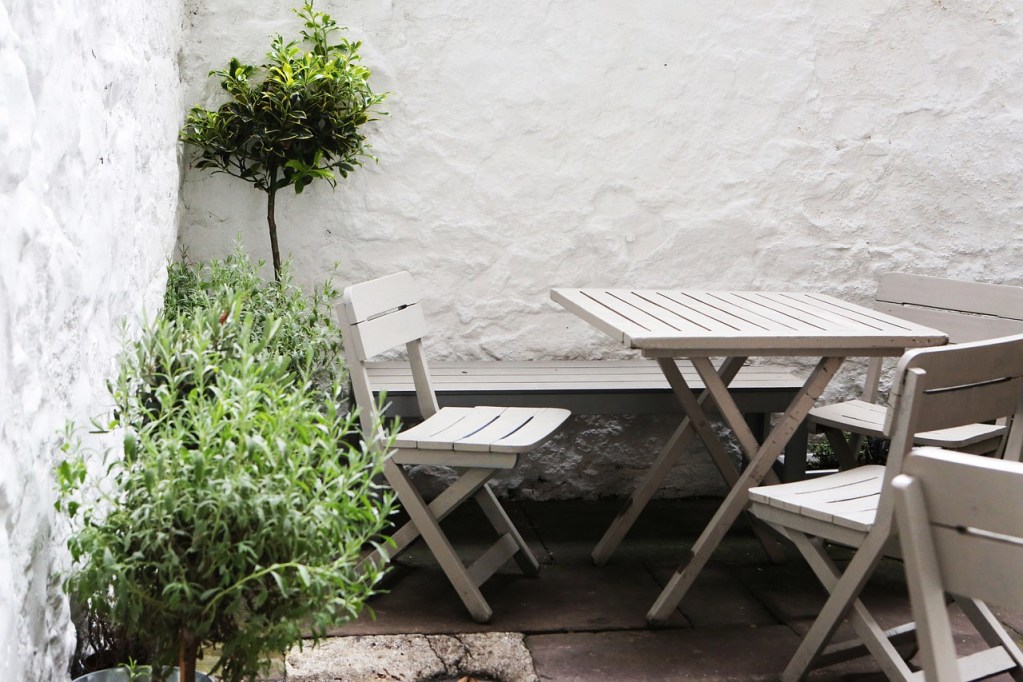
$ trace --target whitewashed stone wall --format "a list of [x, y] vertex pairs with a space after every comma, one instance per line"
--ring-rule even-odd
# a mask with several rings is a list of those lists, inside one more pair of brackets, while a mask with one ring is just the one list
[[65, 679], [74, 637], [60, 583], [66, 560], [61, 524], [54, 522], [52, 467], [57, 459], [57, 433], [68, 418], [84, 425], [108, 408], [105, 379], [111, 374], [120, 344], [122, 320], [138, 321], [144, 307], [155, 312], [162, 298], [166, 262], [174, 249], [180, 176], [175, 135], [183, 112], [176, 57], [182, 34], [181, 7], [172, 0], [120, 3], [65, 0], [0, 0], [0, 221], [3, 243], [0, 247], [0, 548], [0, 679], [48, 682]]
[[[620, 354], [612, 342], [548, 301], [550, 286], [686, 286], [818, 289], [864, 303], [870, 299], [878, 273], [897, 270], [994, 282], [1023, 283], [1020, 186], [1023, 163], [1023, 25], [1016, 1], [833, 2], [821, 0], [772, 2], [568, 0], [501, 3], [460, 0], [319, 0], [360, 39], [378, 91], [389, 91], [388, 118], [374, 125], [373, 142], [379, 159], [331, 191], [326, 185], [278, 200], [282, 249], [293, 254], [300, 278], [309, 284], [327, 277], [336, 261], [340, 285], [407, 268], [420, 279], [435, 332], [428, 351], [440, 358], [604, 357]], [[623, 492], [647, 439], [666, 435], [664, 420], [588, 420], [579, 420], [566, 438], [512, 482], [526, 494], [587, 496]], [[189, 6], [195, 33], [182, 58], [188, 101], [215, 104], [220, 90], [205, 75], [235, 56], [259, 64], [274, 32], [296, 37], [299, 28], [286, 0], [225, 0]], [[224, 255], [240, 233], [252, 253], [268, 259], [263, 196], [238, 180], [192, 171], [185, 176], [182, 239], [194, 258]], [[682, 473], [668, 494], [694, 494], [715, 488], [716, 479]], [[832, 392], [849, 390], [849, 378], [836, 383]]]

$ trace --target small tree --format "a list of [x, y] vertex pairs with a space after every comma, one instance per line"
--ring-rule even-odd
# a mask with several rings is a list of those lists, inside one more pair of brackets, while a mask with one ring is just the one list
[[279, 279], [281, 263], [275, 216], [275, 201], [278, 190], [293, 185], [297, 194], [318, 177], [336, 186], [335, 171], [345, 177], [370, 156], [361, 126], [374, 119], [375, 108], [386, 96], [373, 93], [368, 82], [370, 71], [360, 64], [359, 43], [336, 34], [342, 30], [328, 14], [314, 11], [312, 0], [308, 0], [301, 10], [293, 10], [305, 23], [301, 41], [285, 42], [280, 35], [273, 37], [267, 63], [258, 69], [232, 58], [226, 70], [213, 70], [209, 76], [217, 76], [231, 99], [214, 111], [193, 106], [179, 139], [199, 149], [194, 166], [239, 177], [267, 194], [267, 217], [275, 278]]
[[266, 669], [272, 654], [281, 654], [307, 637], [323, 638], [329, 628], [356, 617], [382, 573], [375, 566], [359, 569], [360, 551], [385, 528], [393, 497], [376, 483], [392, 436], [368, 443], [357, 441], [355, 416], [339, 409], [343, 372], [330, 369], [341, 339], [329, 315], [331, 289], [309, 298], [290, 283], [286, 263], [281, 282], [263, 282], [252, 265], [240, 253], [225, 262], [196, 267], [171, 266], [165, 310], [121, 356], [117, 378], [109, 386], [115, 409], [103, 428], [123, 433], [123, 451], [105, 453], [103, 472], [87, 472], [88, 449], [70, 433], [57, 477], [62, 489], [57, 507], [75, 520], [68, 544], [75, 564], [65, 583], [69, 594], [105, 622], [140, 639], [157, 667], [178, 665], [181, 682], [193, 680], [197, 656], [209, 646], [220, 650], [213, 672], [224, 682], [241, 682]]

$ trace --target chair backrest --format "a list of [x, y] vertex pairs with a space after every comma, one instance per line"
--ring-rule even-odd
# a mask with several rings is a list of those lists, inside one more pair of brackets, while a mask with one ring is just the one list
[[906, 454], [912, 449], [915, 433], [1001, 419], [1008, 420], [1009, 428], [1003, 452], [1006, 459], [1019, 460], [1023, 449], [1023, 334], [1013, 336], [932, 348], [911, 350], [904, 354], [898, 363], [891, 391], [891, 398], [884, 431], [891, 441], [886, 468], [885, 485], [875, 523], [890, 522], [891, 498], [886, 487], [902, 470]]
[[913, 450], [905, 460], [903, 474], [893, 479], [893, 495], [896, 501], [898, 525], [925, 672], [928, 680], [958, 680], [954, 645], [944, 596], [944, 592], [1023, 610], [1023, 504], [1023, 464], [930, 448]]
[[345, 354], [364, 433], [368, 435], [377, 429], [379, 414], [365, 364], [374, 356], [404, 345], [407, 351], [421, 412], [424, 418], [432, 416], [439, 410], [422, 344], [426, 329], [426, 323], [415, 282], [409, 272], [400, 272], [392, 275], [347, 287], [344, 291], [337, 313], [343, 336]]
[[[1023, 287], [1018, 286], [981, 283], [902, 273], [887, 273], [880, 277], [873, 307], [878, 311], [943, 331], [949, 336], [949, 342], [955, 344], [1023, 333]], [[871, 402], [876, 400], [882, 369], [883, 358], [873, 358], [869, 366], [862, 399]]]

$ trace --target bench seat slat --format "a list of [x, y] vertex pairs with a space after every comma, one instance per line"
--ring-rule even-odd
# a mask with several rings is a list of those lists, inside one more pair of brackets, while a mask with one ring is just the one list
[[[429, 367], [433, 387], [442, 408], [468, 408], [483, 405], [502, 407], [561, 408], [577, 415], [634, 415], [677, 414], [682, 411], [680, 404], [656, 363], [646, 360], [502, 361], [492, 360], [431, 362]], [[784, 412], [805, 381], [784, 368], [767, 365], [747, 365], [742, 368], [729, 387], [740, 410], [747, 415], [755, 429], [763, 430], [769, 423], [764, 415]], [[378, 361], [365, 363], [371, 384], [377, 393], [386, 392], [385, 415], [415, 420], [420, 414], [408, 363], [404, 361]], [[806, 430], [802, 427], [786, 447], [785, 478], [792, 481], [804, 474], [806, 455]], [[703, 383], [690, 362], [679, 360], [678, 364], [687, 382], [696, 391], [703, 391]], [[474, 448], [468, 441], [462, 447]], [[518, 443], [509, 449], [519, 450]]]
[[[671, 390], [656, 363], [645, 361], [621, 362], [589, 361], [565, 363], [559, 361], [471, 361], [467, 362], [432, 362], [429, 367], [437, 392], [462, 390], [489, 392], [501, 392], [507, 390], [585, 390], [598, 392], [605, 390]], [[731, 384], [732, 389], [769, 389], [798, 390], [804, 381], [789, 372], [775, 367], [747, 366], [742, 368]], [[367, 363], [374, 388], [393, 394], [414, 389], [407, 363], [399, 361]], [[689, 362], [679, 362], [680, 369], [691, 387], [702, 390], [703, 385], [696, 371]]]
[[[682, 408], [656, 363], [639, 359], [635, 360], [505, 361], [442, 361], [429, 363], [432, 382], [441, 406], [471, 407], [475, 405], [549, 407], [568, 409], [575, 414], [612, 415], [678, 414]], [[743, 367], [730, 387], [741, 410], [748, 414], [782, 413], [803, 384], [803, 379], [780, 367], [756, 365]], [[415, 417], [420, 415], [408, 363], [403, 361], [380, 361], [365, 363], [375, 392], [387, 392], [388, 416]], [[678, 361], [684, 377], [694, 390], [701, 391], [704, 385], [689, 361]]]

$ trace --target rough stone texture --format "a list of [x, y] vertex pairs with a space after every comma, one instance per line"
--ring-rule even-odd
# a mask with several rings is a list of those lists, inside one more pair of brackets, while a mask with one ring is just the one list
[[289, 653], [286, 663], [286, 679], [290, 682], [308, 682], [390, 680], [397, 682], [418, 682], [432, 680], [452, 680], [465, 676], [498, 682], [535, 682], [537, 678], [522, 634], [496, 632], [474, 634], [357, 636], [333, 638], [324, 641], [317, 647]]
[[174, 247], [180, 172], [174, 139], [182, 108], [176, 58], [181, 36], [181, 8], [172, 0], [143, 3], [82, 3], [69, 0], [0, 0], [0, 222], [4, 230], [0, 253], [0, 410], [0, 622], [0, 680], [64, 680], [74, 637], [60, 583], [67, 562], [62, 525], [54, 522], [52, 467], [58, 456], [58, 432], [68, 418], [85, 426], [108, 406], [105, 383], [120, 345], [122, 318], [136, 323], [144, 307], [155, 311], [163, 294], [165, 264]]
[[[373, 125], [372, 140], [380, 165], [370, 164], [332, 190], [325, 184], [278, 198], [282, 250], [294, 256], [299, 277], [309, 284], [327, 278], [337, 261], [339, 286], [406, 268], [420, 280], [433, 331], [427, 351], [439, 358], [566, 358], [622, 355], [611, 340], [549, 302], [550, 286], [683, 286], [817, 289], [867, 303], [880, 273], [895, 270], [1004, 283], [1023, 283], [1019, 154], [1023, 138], [1023, 28], [1016, 4], [1008, 1], [835, 3], [824, 0], [791, 0], [777, 4], [655, 1], [636, 3], [533, 0], [500, 4], [450, 0], [319, 3], [360, 39], [376, 90], [389, 91], [389, 117]], [[190, 4], [195, 33], [182, 58], [189, 101], [218, 103], [219, 89], [205, 74], [234, 56], [260, 63], [271, 33], [298, 35], [288, 2], [223, 1]], [[268, 259], [264, 197], [237, 179], [191, 170], [185, 175], [182, 241], [196, 258], [225, 254], [239, 233], [252, 253]], [[622, 491], [621, 472], [597, 466], [593, 452], [604, 447], [609, 431], [630, 439], [628, 424], [611, 420], [601, 426], [587, 425], [538, 467], [556, 477], [571, 469], [571, 483], [528, 482], [533, 495], [604, 495]], [[851, 390], [851, 374], [833, 385], [831, 396]], [[648, 436], [638, 432], [622, 449], [629, 454]]]

